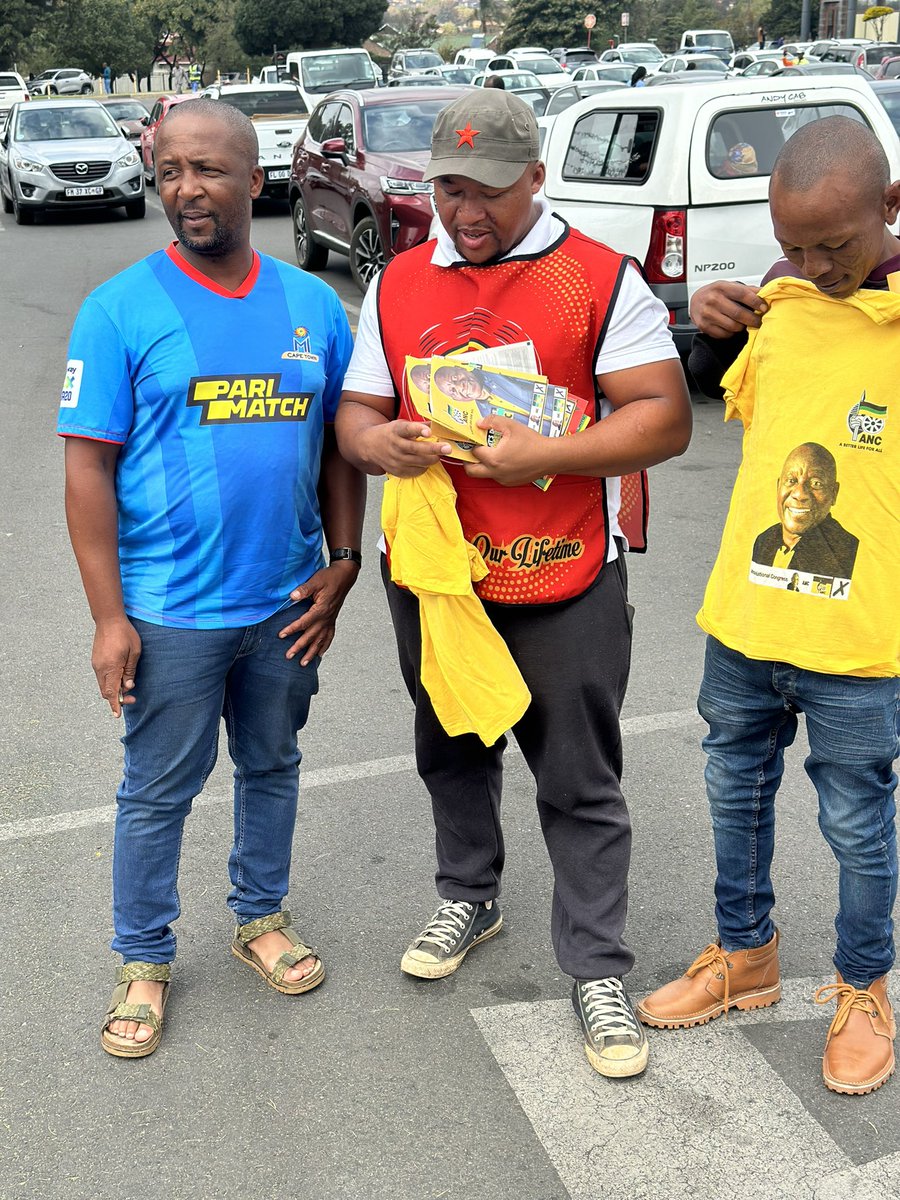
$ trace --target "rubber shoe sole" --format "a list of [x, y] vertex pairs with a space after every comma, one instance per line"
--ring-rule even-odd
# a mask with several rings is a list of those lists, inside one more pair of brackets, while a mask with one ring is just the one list
[[[642, 1024], [653, 1028], [668, 1029], [690, 1028], [703, 1025], [720, 1016], [725, 1012], [724, 1002], [701, 1014], [679, 1018], [662, 1019], [645, 1011], [640, 1003], [636, 1006], [635, 1010]], [[781, 986], [780, 982], [772, 987], [730, 999], [728, 1008], [746, 1011], [772, 1006], [781, 1000]]]
[[854, 1084], [839, 1081], [823, 1073], [823, 1079], [826, 1087], [833, 1092], [849, 1095], [862, 1095], [870, 1093], [882, 1087], [895, 1072], [895, 1063], [893, 1059], [882, 1074], [870, 1080]]
[[[623, 1078], [639, 1075], [645, 1071], [649, 1061], [649, 1045], [645, 1042], [638, 1054], [627, 1054], [620, 1058], [602, 1057], [585, 1043], [584, 1047], [586, 1056], [592, 1068], [601, 1075], [612, 1078]], [[628, 1051], [629, 1047], [613, 1047], [614, 1050]]]
[[426, 979], [434, 979], [443, 978], [455, 972], [462, 963], [468, 952], [474, 947], [497, 934], [503, 925], [503, 919], [502, 914], [495, 923], [476, 937], [461, 953], [440, 962], [430, 963], [413, 958], [409, 950], [404, 954], [400, 966], [402, 972], [415, 977]]

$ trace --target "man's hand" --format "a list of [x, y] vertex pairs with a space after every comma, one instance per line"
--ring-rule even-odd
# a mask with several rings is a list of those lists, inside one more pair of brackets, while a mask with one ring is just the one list
[[705, 285], [696, 291], [690, 301], [690, 317], [700, 332], [714, 338], [727, 338], [747, 328], [758, 328], [768, 307], [765, 301], [759, 299], [759, 291], [741, 283], [723, 280]]
[[318, 571], [305, 583], [291, 592], [291, 600], [298, 601], [312, 599], [312, 604], [304, 614], [279, 632], [279, 638], [297, 637], [285, 654], [289, 660], [301, 654], [301, 665], [305, 667], [317, 656], [322, 657], [333, 642], [337, 616], [359, 573], [358, 565], [349, 561], [340, 561]]
[[359, 435], [359, 449], [362, 456], [388, 474], [401, 478], [408, 478], [420, 475], [443, 456], [448, 455], [452, 448], [448, 443], [421, 440], [432, 436], [428, 424], [403, 420], [394, 420], [389, 422], [371, 426]]
[[101, 696], [105, 699], [116, 717], [121, 715], [123, 705], [129, 705], [135, 703], [135, 697], [131, 694], [135, 685], [134, 677], [141, 652], [141, 638], [127, 617], [116, 618], [97, 623], [94, 637], [92, 653], [92, 664], [98, 683]]
[[510, 418], [492, 416], [478, 421], [478, 429], [493, 429], [499, 436], [492, 447], [476, 446], [472, 452], [478, 460], [477, 464], [465, 464], [467, 475], [476, 478], [492, 479], [505, 486], [516, 486], [531, 482], [548, 473], [547, 468], [548, 439], [521, 423]]

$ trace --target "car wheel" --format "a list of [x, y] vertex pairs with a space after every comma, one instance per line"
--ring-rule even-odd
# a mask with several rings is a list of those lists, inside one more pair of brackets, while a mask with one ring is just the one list
[[328, 255], [328, 248], [315, 243], [310, 232], [307, 216], [302, 198], [299, 194], [294, 201], [292, 210], [295, 251], [298, 264], [301, 269], [309, 271], [319, 271], [324, 269], [327, 263]]
[[84, 84], [81, 89], [81, 94], [88, 95], [93, 93], [93, 87], [89, 84]]
[[370, 216], [357, 223], [352, 235], [350, 249], [350, 264], [352, 277], [360, 290], [365, 293], [373, 278], [385, 266], [385, 257], [375, 220]]
[[146, 211], [146, 200], [143, 196], [136, 200], [125, 204], [125, 210], [127, 218], [133, 220], [144, 218]]
[[148, 187], [155, 187], [155, 173], [152, 166], [148, 168], [145, 163], [143, 166], [143, 170], [145, 182]]
[[34, 210], [27, 208], [23, 208], [18, 202], [13, 193], [12, 206], [15, 221], [17, 225], [31, 225], [34, 221]]
[[3, 212], [8, 214], [13, 212], [13, 203], [11, 198], [0, 188], [0, 199], [2, 199], [2, 208]]
[[48, 89], [48, 94], [53, 95], [58, 95], [58, 90], [56, 86], [50, 85]]

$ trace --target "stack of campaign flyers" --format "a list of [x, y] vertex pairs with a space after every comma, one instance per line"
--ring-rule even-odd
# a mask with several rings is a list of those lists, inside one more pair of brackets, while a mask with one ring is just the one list
[[[420, 416], [430, 424], [434, 438], [451, 444], [451, 459], [466, 462], [478, 461], [472, 451], [475, 446], [491, 446], [497, 438], [494, 430], [478, 428], [479, 421], [494, 415], [519, 421], [543, 436], [558, 437], [585, 429], [590, 422], [585, 401], [570, 395], [567, 388], [551, 384], [546, 377], [532, 371], [499, 365], [482, 357], [477, 361], [467, 355], [424, 359], [406, 356], [406, 380], [409, 397]], [[552, 476], [533, 481], [543, 491], [551, 485]]]

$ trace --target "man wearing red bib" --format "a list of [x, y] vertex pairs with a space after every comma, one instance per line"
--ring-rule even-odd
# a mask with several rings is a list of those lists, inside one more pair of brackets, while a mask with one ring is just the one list
[[[366, 296], [336, 424], [342, 454], [366, 472], [408, 478], [422, 474], [450, 448], [433, 440], [409, 401], [404, 380], [405, 360], [532, 342], [540, 374], [590, 402], [591, 426], [567, 438], [546, 438], [524, 425], [495, 416], [480, 422], [500, 434], [491, 447], [475, 449], [476, 464], [448, 463], [463, 533], [481, 552], [491, 570], [475, 587], [489, 617], [505, 641], [532, 695], [531, 704], [513, 731], [536, 781], [539, 817], [554, 870], [552, 937], [560, 968], [575, 979], [573, 995], [591, 1065], [604, 1076], [636, 1076], [647, 1067], [647, 1044], [622, 984], [634, 958], [623, 940], [631, 830], [620, 786], [622, 762], [619, 716], [630, 664], [631, 618], [622, 556], [628, 495], [646, 498], [641, 471], [687, 449], [691, 424], [689, 399], [664, 312], [628, 259], [568, 228], [538, 195], [545, 177], [533, 113], [516, 96], [497, 90], [474, 90], [443, 110], [435, 123], [430, 168], [441, 229], [435, 240], [394, 258]], [[384, 559], [383, 570], [404, 678], [416, 706], [417, 767], [431, 797], [436, 829], [437, 889], [444, 903], [402, 956], [401, 969], [420, 978], [442, 978], [456, 970], [469, 950], [501, 929], [498, 898], [505, 853], [499, 815], [504, 737], [487, 747], [473, 734], [447, 736], [420, 681], [421, 639], [417, 597], [393, 583]], [[533, 479], [553, 475], [547, 492], [532, 486]]]

